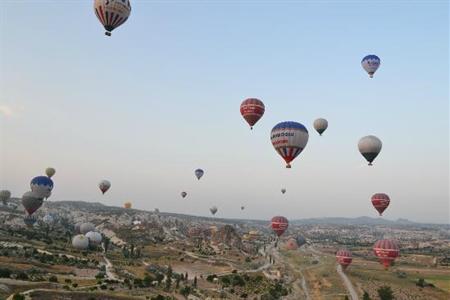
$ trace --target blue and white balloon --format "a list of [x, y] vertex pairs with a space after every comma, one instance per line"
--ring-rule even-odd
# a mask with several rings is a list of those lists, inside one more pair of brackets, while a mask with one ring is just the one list
[[53, 182], [49, 177], [45, 176], [36, 176], [38, 177], [33, 178], [30, 183], [31, 191], [39, 198], [46, 198], [50, 197], [54, 184]]
[[381, 61], [379, 57], [375, 55], [367, 55], [362, 59], [361, 64], [364, 69], [369, 75], [370, 78], [373, 78], [374, 73], [376, 72], [379, 67], [381, 63]]

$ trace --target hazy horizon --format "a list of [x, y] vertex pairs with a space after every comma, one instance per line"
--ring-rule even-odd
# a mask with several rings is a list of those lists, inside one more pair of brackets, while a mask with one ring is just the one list
[[[46, 167], [56, 168], [55, 187], [50, 200], [86, 200], [117, 206], [130, 200], [135, 208], [209, 216], [209, 207], [216, 205], [220, 209], [215, 217], [263, 219], [281, 215], [291, 218], [379, 216], [369, 201], [372, 194], [382, 192], [390, 194], [391, 204], [384, 214], [385, 219], [403, 218], [420, 222], [449, 224], [449, 2], [384, 2], [379, 3], [275, 2], [173, 2], [133, 1], [130, 19], [108, 38], [93, 12], [91, 2], [32, 2], [2, 1], [0, 7], [0, 189], [9, 189], [16, 198], [28, 191], [31, 178], [43, 174]], [[289, 171], [270, 143], [269, 132], [275, 124], [285, 120], [299, 121], [309, 129], [309, 143]], [[251, 132], [239, 113], [240, 102], [249, 97], [257, 97], [267, 105], [265, 114]], [[377, 135], [383, 142], [383, 150], [370, 168], [357, 150], [358, 139], [369, 134]], [[382, 65], [371, 80], [361, 67], [360, 61], [366, 54], [378, 54]], [[312, 122], [320, 116], [329, 120], [329, 127], [321, 138], [312, 127]], [[103, 179], [111, 180], [112, 187], [104, 196], [96, 185]], [[199, 182], [194, 175], [195, 168], [204, 168], [205, 174]], [[189, 195], [182, 200], [180, 191], [186, 191]], [[283, 186], [288, 190], [283, 196], [280, 191]]]

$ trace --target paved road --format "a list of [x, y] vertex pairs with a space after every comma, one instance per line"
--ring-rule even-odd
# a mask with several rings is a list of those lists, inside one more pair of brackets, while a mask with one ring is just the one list
[[349, 293], [352, 300], [357, 300], [359, 299], [358, 295], [355, 290], [350, 280], [347, 276], [343, 271], [341, 265], [337, 265], [337, 269], [336, 267], [337, 272], [340, 276], [346, 288]]

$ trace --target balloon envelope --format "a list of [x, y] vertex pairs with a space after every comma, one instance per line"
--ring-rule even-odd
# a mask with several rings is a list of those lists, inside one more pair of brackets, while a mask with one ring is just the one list
[[277, 236], [281, 236], [287, 229], [289, 224], [288, 220], [285, 217], [281, 216], [276, 216], [271, 219], [271, 226], [272, 230], [276, 233]]
[[369, 162], [369, 165], [372, 165], [372, 163], [376, 157], [377, 157], [380, 152], [382, 148], [382, 143], [380, 139], [375, 136], [371, 135], [370, 135], [363, 137], [359, 140], [358, 144], [358, 148], [363, 157]]
[[185, 191], [181, 192], [182, 199], [183, 197], [184, 199], [187, 195], [187, 192], [183, 192]]
[[127, 21], [131, 11], [131, 5], [129, 0], [94, 0], [94, 10], [97, 17], [106, 30], [105, 35], [110, 36], [112, 31], [116, 28], [120, 26]]
[[91, 231], [95, 231], [95, 225], [89, 222], [87, 222], [80, 225], [80, 232], [81, 234], [85, 234]]
[[301, 235], [297, 235], [296, 240], [299, 247], [300, 247], [306, 244], [307, 243], [306, 239], [302, 236]]
[[88, 248], [89, 244], [89, 239], [85, 236], [81, 234], [73, 237], [72, 242], [73, 249], [74, 248], [80, 250], [85, 250]]
[[383, 264], [386, 269], [390, 266], [391, 266], [393, 262], [399, 255], [400, 250], [398, 245], [396, 241], [387, 239], [383, 239], [378, 241], [374, 244], [373, 249], [375, 256], [377, 256], [381, 264]]
[[102, 241], [102, 235], [98, 232], [94, 231], [90, 231], [85, 235], [88, 239], [90, 244], [95, 245], [99, 245]]
[[364, 70], [368, 73], [370, 78], [373, 78], [374, 73], [376, 72], [379, 67], [381, 63], [381, 61], [379, 57], [375, 55], [367, 55], [362, 59], [361, 64]]
[[390, 199], [388, 195], [383, 193], [375, 193], [371, 198], [371, 200], [372, 204], [377, 211], [378, 211], [380, 216], [382, 216], [382, 214], [389, 205], [390, 203]]
[[289, 250], [294, 250], [298, 249], [298, 245], [295, 239], [294, 238], [290, 238], [286, 243], [286, 249]]
[[299, 123], [291, 121], [283, 122], [278, 124], [272, 129], [271, 134], [271, 141], [275, 149], [278, 153], [285, 161], [287, 163], [286, 167], [289, 168], [291, 167], [290, 162], [294, 160], [304, 149], [308, 141], [309, 135], [306, 127]]
[[54, 185], [52, 180], [49, 177], [45, 176], [38, 176], [36, 177], [35, 177], [31, 180], [30, 185], [31, 191], [35, 193], [39, 198], [46, 198], [50, 197], [51, 193], [52, 190]]
[[132, 203], [130, 202], [125, 202], [123, 206], [125, 207], [123, 208], [130, 209], [132, 207]]
[[43, 198], [39, 198], [34, 192], [30, 191], [27, 191], [22, 197], [22, 204], [29, 215], [31, 215], [38, 209], [42, 206], [43, 202]]
[[340, 249], [342, 250], [337, 251], [336, 256], [337, 262], [341, 265], [344, 270], [351, 264], [352, 260], [352, 255], [350, 251], [345, 249]]
[[195, 176], [196, 176], [199, 181], [200, 179], [204, 174], [204, 171], [201, 169], [196, 169], [195, 172]]
[[286, 193], [286, 189], [284, 188], [281, 189], [282, 194], [285, 194]]
[[50, 178], [56, 173], [56, 170], [54, 168], [50, 167], [45, 170], [46, 175]]
[[107, 180], [102, 180], [99, 184], [98, 186], [102, 193], [103, 194], [107, 191], [108, 191], [111, 186], [111, 183]]
[[214, 206], [210, 208], [210, 213], [211, 211], [212, 215], [215, 215], [217, 213], [218, 209], [216, 206]]
[[46, 214], [43, 218], [42, 220], [46, 225], [51, 226], [55, 223], [55, 218], [50, 214]]
[[316, 131], [321, 135], [327, 129], [328, 125], [328, 121], [326, 119], [322, 118], [319, 118], [314, 121], [313, 125]]
[[265, 111], [265, 107], [263, 102], [261, 100], [254, 98], [248, 98], [241, 103], [240, 110], [241, 114], [246, 121], [250, 126], [251, 130], [253, 127], [263, 115]]

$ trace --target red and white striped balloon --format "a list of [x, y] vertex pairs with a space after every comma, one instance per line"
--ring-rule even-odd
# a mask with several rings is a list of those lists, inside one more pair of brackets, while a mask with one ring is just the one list
[[383, 239], [376, 242], [373, 247], [374, 254], [377, 256], [381, 264], [383, 264], [386, 269], [390, 266], [391, 266], [393, 262], [399, 255], [400, 250], [398, 245], [396, 241], [387, 239]]
[[389, 205], [390, 203], [390, 199], [388, 195], [383, 193], [375, 193], [371, 198], [371, 200], [372, 204], [377, 211], [378, 211], [380, 216], [382, 216], [382, 214]]
[[251, 130], [253, 127], [259, 120], [263, 115], [265, 111], [265, 107], [263, 102], [261, 100], [254, 98], [248, 98], [241, 103], [240, 109], [240, 113], [250, 126]]
[[111, 36], [111, 31], [120, 26], [127, 21], [131, 11], [131, 6], [129, 0], [94, 0], [94, 10], [99, 20], [102, 24], [106, 31], [104, 35]]
[[281, 236], [287, 229], [289, 224], [288, 220], [285, 217], [281, 216], [276, 216], [271, 219], [271, 227], [273, 231], [278, 235], [276, 236]]
[[340, 249], [342, 250], [337, 251], [336, 256], [337, 262], [341, 265], [344, 270], [351, 264], [352, 260], [352, 255], [350, 251], [345, 249]]

